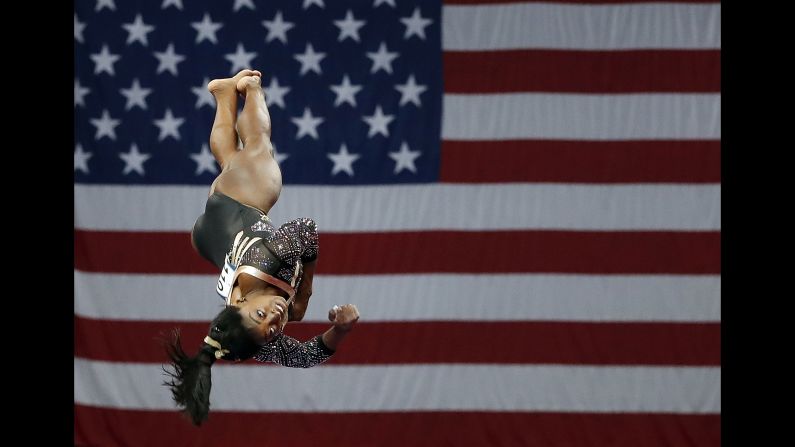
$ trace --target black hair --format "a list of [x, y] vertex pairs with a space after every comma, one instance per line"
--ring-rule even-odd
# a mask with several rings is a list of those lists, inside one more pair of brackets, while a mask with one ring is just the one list
[[[171, 380], [163, 383], [171, 389], [174, 401], [191, 420], [194, 425], [199, 426], [207, 419], [210, 405], [209, 400], [211, 385], [211, 367], [216, 360], [215, 354], [216, 348], [203, 342], [197, 354], [191, 358], [183, 351], [179, 329], [174, 329], [170, 339], [165, 340], [165, 348], [174, 371], [164, 370]], [[237, 307], [227, 306], [211, 321], [208, 336], [219, 342], [223, 350], [230, 350], [222, 358], [226, 360], [240, 361], [253, 357], [260, 347], [250, 332], [242, 323], [242, 318]]]

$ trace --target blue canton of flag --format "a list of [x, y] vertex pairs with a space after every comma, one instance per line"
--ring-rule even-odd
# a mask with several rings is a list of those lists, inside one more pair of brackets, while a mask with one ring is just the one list
[[77, 0], [74, 19], [75, 47], [74, 103], [75, 111], [75, 182], [95, 184], [209, 184], [220, 171], [207, 146], [216, 103], [205, 87], [212, 78], [229, 77], [245, 67], [261, 70], [273, 128], [272, 139], [286, 184], [363, 184], [424, 183], [438, 181], [442, 98], [442, 71], [440, 25], [441, 3], [437, 1], [357, 1], [289, 0], [257, 2], [251, 0], [205, 1], [162, 0], [152, 1]]

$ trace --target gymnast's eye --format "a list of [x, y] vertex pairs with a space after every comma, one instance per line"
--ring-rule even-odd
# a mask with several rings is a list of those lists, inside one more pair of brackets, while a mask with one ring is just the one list
[[257, 314], [259, 317], [264, 319], [266, 315], [262, 310], [257, 310]]

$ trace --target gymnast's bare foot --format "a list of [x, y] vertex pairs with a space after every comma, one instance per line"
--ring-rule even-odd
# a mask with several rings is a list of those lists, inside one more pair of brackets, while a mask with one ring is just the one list
[[237, 73], [234, 77], [215, 79], [209, 82], [207, 86], [208, 89], [213, 95], [222, 94], [235, 91], [238, 83], [241, 79], [247, 76], [261, 76], [261, 73], [257, 70], [244, 69]]
[[249, 89], [256, 89], [261, 91], [261, 76], [257, 75], [253, 75], [249, 76], [245, 76], [239, 79], [236, 86], [237, 91], [242, 94], [245, 95]]

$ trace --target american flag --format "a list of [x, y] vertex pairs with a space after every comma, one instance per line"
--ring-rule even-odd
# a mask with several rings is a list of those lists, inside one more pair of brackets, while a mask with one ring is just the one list
[[[77, 0], [74, 4], [75, 444], [97, 446], [395, 445], [718, 446], [721, 440], [720, 125], [721, 4], [717, 2], [424, 0]], [[363, 318], [329, 363], [305, 371], [250, 362], [214, 365], [210, 420], [198, 429], [176, 412], [160, 369], [166, 358], [155, 337], [180, 326], [189, 352], [197, 349], [221, 303], [213, 290], [219, 271], [193, 251], [188, 235], [219, 169], [207, 147], [215, 103], [205, 87], [210, 79], [231, 76], [243, 68], [261, 69], [285, 188], [270, 216], [277, 224], [296, 217], [314, 217], [320, 230], [320, 254], [313, 296], [304, 322], [287, 325], [286, 333], [303, 341], [327, 329], [326, 313], [333, 304], [356, 303]]]

